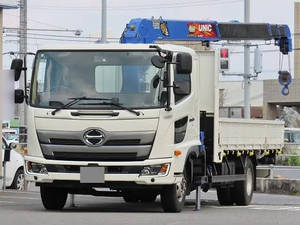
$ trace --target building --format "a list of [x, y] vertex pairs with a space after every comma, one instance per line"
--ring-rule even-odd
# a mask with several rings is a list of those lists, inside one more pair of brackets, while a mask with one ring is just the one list
[[[244, 92], [243, 81], [220, 81], [219, 85], [220, 93], [219, 97], [220, 99], [220, 117], [243, 118], [244, 110]], [[255, 80], [251, 82], [250, 90], [251, 118], [262, 118], [263, 108], [263, 81]]]

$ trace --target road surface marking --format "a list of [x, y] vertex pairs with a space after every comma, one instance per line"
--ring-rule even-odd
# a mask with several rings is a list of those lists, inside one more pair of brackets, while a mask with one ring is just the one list
[[16, 202], [6, 201], [1, 201], [0, 199], [0, 204], [3, 203], [8, 204], [6, 203], [12, 204], [16, 204]]
[[245, 208], [253, 210], [260, 210], [277, 211], [300, 211], [300, 206], [289, 206], [271, 205], [258, 205], [240, 206], [210, 206], [206, 205], [206, 207], [212, 208], [223, 209], [230, 209], [241, 208]]
[[40, 198], [25, 197], [20, 196], [22, 197], [12, 196], [1, 196], [0, 194], [0, 198], [13, 199], [20, 199], [35, 200], [40, 200]]

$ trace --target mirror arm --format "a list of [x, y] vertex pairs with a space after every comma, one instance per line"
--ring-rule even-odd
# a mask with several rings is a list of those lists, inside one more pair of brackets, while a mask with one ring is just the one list
[[[167, 90], [167, 107], [166, 105], [165, 111], [170, 111], [173, 109], [170, 106], [171, 102], [170, 104], [171, 94], [171, 86], [173, 85], [168, 85], [166, 86]], [[168, 83], [170, 83], [170, 63], [167, 63], [167, 70], [166, 70], [168, 78]]]
[[28, 106], [28, 102], [27, 87], [27, 54], [25, 54], [24, 57], [24, 69], [23, 67], [24, 71], [24, 96], [25, 102]]

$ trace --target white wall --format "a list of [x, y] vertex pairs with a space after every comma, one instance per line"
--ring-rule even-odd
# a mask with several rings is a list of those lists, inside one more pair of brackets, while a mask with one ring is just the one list
[[[220, 89], [224, 89], [224, 93], [223, 106], [226, 107], [240, 106], [244, 106], [244, 91], [243, 82], [241, 81], [220, 81], [220, 86], [219, 84]], [[251, 82], [250, 91], [250, 95], [251, 99], [250, 102], [251, 106], [258, 107], [264, 106], [263, 105], [263, 81], [258, 80], [260, 81], [253, 81]]]

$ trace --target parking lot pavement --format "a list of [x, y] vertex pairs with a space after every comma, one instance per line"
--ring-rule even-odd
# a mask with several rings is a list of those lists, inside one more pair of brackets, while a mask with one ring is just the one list
[[41, 224], [44, 225], [78, 225], [101, 224], [105, 225], [150, 224], [169, 225], [190, 224], [231, 224], [229, 225], [242, 224], [248, 225], [262, 224], [266, 225], [271, 224], [295, 224], [299, 225], [300, 217], [300, 197], [294, 196], [273, 195], [265, 194], [255, 194], [251, 205], [247, 206], [219, 206], [216, 197], [215, 191], [210, 191], [202, 194], [203, 198], [201, 211], [198, 212], [194, 211], [194, 193], [187, 200], [184, 210], [180, 213], [165, 213], [161, 210], [159, 199], [154, 203], [145, 204], [139, 203], [126, 203], [120, 198], [116, 198], [85, 196], [75, 196], [75, 208], [70, 206], [70, 198], [63, 211], [46, 211], [43, 207], [38, 192], [30, 192], [0, 191], [0, 224], [15, 225]]

